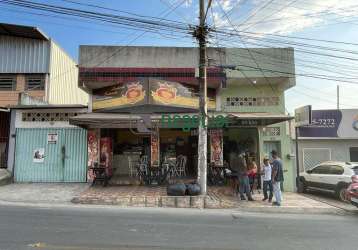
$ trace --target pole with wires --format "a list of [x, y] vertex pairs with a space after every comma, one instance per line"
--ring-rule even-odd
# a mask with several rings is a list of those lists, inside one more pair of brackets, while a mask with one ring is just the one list
[[204, 0], [200, 0], [199, 23], [194, 32], [194, 36], [197, 40], [199, 44], [199, 78], [200, 92], [199, 111], [198, 136], [198, 182], [201, 188], [201, 194], [205, 196], [207, 189], [207, 127], [208, 123], [207, 108], [207, 83], [206, 60], [206, 41], [208, 29], [205, 23], [205, 11]]

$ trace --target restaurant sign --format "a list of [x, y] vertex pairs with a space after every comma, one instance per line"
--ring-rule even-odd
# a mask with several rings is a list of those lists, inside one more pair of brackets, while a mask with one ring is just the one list
[[[192, 86], [180, 83], [151, 78], [145, 78], [140, 80], [126, 83], [117, 84], [115, 85], [94, 90], [93, 95], [92, 106], [94, 111], [99, 110], [111, 110], [121, 108], [125, 108], [137, 106], [145, 104], [153, 105], [177, 107], [195, 109], [199, 108], [199, 91], [198, 86]], [[215, 90], [211, 89], [208, 89], [208, 109], [216, 109], [215, 94]]]
[[339, 138], [358, 138], [358, 111], [353, 109], [349, 110], [312, 110], [312, 123], [308, 126], [299, 128], [299, 137], [328, 137]]
[[124, 84], [107, 87], [100, 89], [94, 91], [93, 96], [93, 110], [108, 109], [119, 107], [129, 107], [135, 105], [143, 104], [147, 101], [145, 100], [146, 94], [145, 84], [141, 81], [135, 81]]
[[[160, 105], [170, 105], [178, 107], [189, 108], [195, 108], [195, 109], [199, 107], [199, 90], [197, 86], [192, 86], [186, 85], [176, 82], [154, 79], [149, 79], [150, 93], [150, 103]], [[208, 90], [208, 109], [216, 109], [215, 94], [213, 91]]]

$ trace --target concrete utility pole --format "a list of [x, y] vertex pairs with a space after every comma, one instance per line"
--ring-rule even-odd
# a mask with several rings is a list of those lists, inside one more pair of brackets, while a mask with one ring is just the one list
[[205, 195], [207, 190], [207, 127], [208, 123], [207, 110], [207, 83], [206, 60], [206, 38], [208, 30], [205, 21], [205, 11], [204, 0], [200, 0], [200, 9], [199, 24], [194, 33], [195, 38], [198, 40], [199, 46], [199, 76], [200, 92], [199, 113], [200, 119], [198, 131], [198, 181], [201, 187], [201, 191], [202, 195]]

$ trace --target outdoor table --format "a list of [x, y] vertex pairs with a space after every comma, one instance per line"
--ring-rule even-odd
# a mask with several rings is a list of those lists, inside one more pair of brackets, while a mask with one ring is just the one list
[[109, 178], [106, 172], [106, 168], [103, 166], [96, 166], [98, 167], [93, 167], [89, 168], [92, 170], [94, 176], [92, 184], [93, 187], [97, 181], [101, 181], [104, 187], [108, 185]]
[[217, 165], [211, 164], [210, 163], [209, 168], [208, 176], [209, 182], [213, 185], [220, 185], [224, 184], [225, 179], [224, 174], [224, 170], [225, 168], [226, 167]]
[[160, 184], [161, 176], [161, 171], [162, 169], [158, 166], [148, 166], [147, 171], [148, 169], [147, 178], [147, 183], [150, 185], [158, 185]]

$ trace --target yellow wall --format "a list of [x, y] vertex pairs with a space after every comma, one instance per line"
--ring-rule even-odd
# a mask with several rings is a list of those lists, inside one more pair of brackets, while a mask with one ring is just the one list
[[74, 60], [70, 57], [56, 44], [52, 40], [51, 45], [50, 72], [49, 80], [48, 99], [49, 104], [80, 104], [87, 105], [89, 100], [88, 94], [79, 88], [78, 87], [78, 69]]

